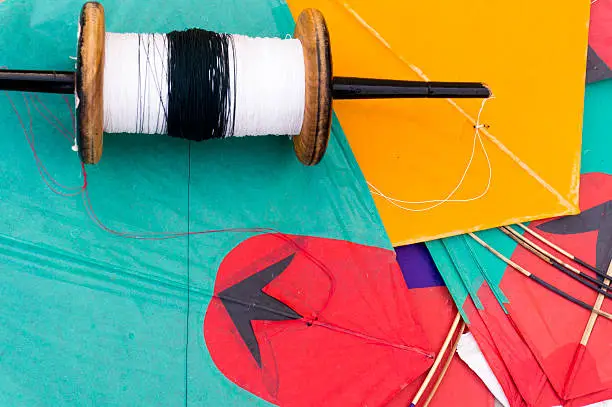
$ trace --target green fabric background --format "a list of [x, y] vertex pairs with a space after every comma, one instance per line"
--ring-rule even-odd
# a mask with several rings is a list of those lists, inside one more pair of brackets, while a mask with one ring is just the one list
[[[584, 112], [581, 169], [581, 173], [600, 172], [612, 174], [612, 160], [609, 155], [612, 150], [612, 79], [586, 85]], [[434, 241], [427, 244], [456, 304], [461, 308], [470, 294], [476, 292], [484, 281], [482, 277], [473, 280], [469, 291], [461, 280], [457, 264], [450, 262], [446, 250], [440, 241]], [[486, 249], [476, 243], [471, 245], [478, 259], [494, 286], [493, 289], [498, 298], [506, 302], [499, 285], [506, 270], [506, 265]], [[484, 240], [509, 259], [512, 255], [517, 244], [497, 229], [492, 229], [476, 233]], [[470, 253], [457, 245], [456, 238], [443, 239], [445, 244], [455, 247], [457, 251], [464, 251], [460, 258], [466, 262], [470, 262]]]
[[[42, 182], [18, 122], [5, 96], [0, 95], [0, 282], [0, 406], [222, 406], [267, 405], [229, 381], [213, 366], [202, 335], [203, 319], [220, 260], [247, 235], [225, 233], [161, 241], [140, 241], [112, 236], [97, 227], [87, 215], [80, 199], [55, 196]], [[123, 231], [190, 231], [234, 227], [272, 227], [287, 233], [337, 238], [392, 249], [366, 185], [337, 121], [334, 125], [329, 150], [321, 165], [313, 168], [303, 167], [295, 157], [288, 137], [251, 138], [191, 144], [161, 136], [107, 135], [101, 164], [88, 167], [91, 198], [97, 215], [110, 227]], [[284, 35], [292, 32], [293, 21], [286, 5], [278, 0], [196, 0], [164, 1], [104, 0], [108, 32], [164, 32], [191, 27], [260, 36]], [[0, 66], [22, 69], [73, 69], [77, 35], [77, 23], [82, 2], [71, 0], [5, 0], [0, 6]], [[70, 143], [38, 116], [33, 122], [38, 153], [50, 172], [62, 183], [76, 186], [82, 182], [79, 163]], [[70, 123], [68, 111], [58, 96], [46, 95], [41, 97], [66, 126]], [[22, 114], [26, 112], [21, 94], [11, 94]], [[187, 282], [191, 293], [187, 303]]]

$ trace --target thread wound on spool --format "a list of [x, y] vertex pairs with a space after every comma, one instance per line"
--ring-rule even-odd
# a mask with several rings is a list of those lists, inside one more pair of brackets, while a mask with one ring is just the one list
[[272, 134], [281, 134], [296, 135], [300, 133], [304, 118], [305, 92], [305, 65], [301, 41], [295, 39], [265, 38], [254, 38], [238, 35], [233, 35], [236, 59], [235, 68], [237, 72], [235, 76], [236, 100], [236, 118], [234, 136], [246, 136]]
[[302, 45], [298, 39], [252, 38], [239, 35], [221, 34], [199, 29], [191, 29], [186, 31], [175, 31], [168, 34], [123, 34], [107, 33], [105, 70], [107, 78], [104, 88], [105, 131], [111, 133], [144, 133], [163, 134], [197, 141], [216, 138], [273, 134], [299, 135], [304, 118], [305, 88], [305, 69]]
[[228, 134], [233, 134], [234, 114], [234, 98], [230, 96], [230, 75], [231, 71], [229, 64], [229, 52], [233, 53], [234, 47], [229, 45], [232, 36], [199, 29], [191, 29], [186, 31], [175, 31], [168, 34], [169, 93], [168, 132], [169, 136], [185, 138], [195, 141], [224, 137]]
[[165, 134], [167, 129], [168, 103], [168, 48], [166, 36], [162, 34], [130, 34], [106, 33], [105, 75], [104, 88], [104, 131], [110, 133], [130, 133]]

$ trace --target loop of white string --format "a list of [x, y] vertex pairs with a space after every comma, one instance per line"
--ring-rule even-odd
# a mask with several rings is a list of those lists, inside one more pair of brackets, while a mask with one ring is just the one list
[[[372, 194], [380, 196], [395, 206], [401, 209], [412, 212], [424, 212], [435, 208], [445, 203], [452, 202], [470, 202], [481, 198], [485, 196], [490, 188], [492, 176], [492, 170], [490, 160], [480, 135], [480, 129], [485, 129], [486, 133], [486, 127], [480, 123], [480, 117], [486, 102], [492, 98], [484, 99], [481, 105], [476, 122], [452, 99], [445, 100], [467, 119], [474, 122], [475, 132], [471, 156], [460, 180], [456, 187], [443, 199], [434, 199], [419, 201], [410, 201], [389, 197], [368, 181]], [[486, 187], [482, 193], [472, 198], [462, 199], [451, 199], [459, 189], [461, 187], [474, 158], [476, 141], [478, 141], [487, 161], [489, 172], [489, 176]], [[346, 2], [339, 0], [332, 0], [342, 7], [350, 14], [371, 34], [384, 46], [394, 54], [400, 61], [406, 65], [417, 75], [424, 81], [430, 81], [430, 78], [426, 75], [422, 69], [410, 62], [401, 55], [395, 52], [389, 42], [371, 26]], [[408, 204], [415, 205], [434, 203], [429, 207], [416, 209], [407, 207], [401, 204]]]
[[[494, 98], [492, 97], [482, 101], [477, 117], [471, 152], [469, 159], [460, 179], [454, 188], [443, 199], [435, 199], [416, 201], [403, 200], [391, 197], [384, 193], [378, 188], [368, 181], [371, 193], [381, 197], [400, 209], [412, 212], [424, 212], [435, 208], [445, 203], [452, 202], [469, 202], [477, 200], [485, 196], [488, 192], [490, 188], [492, 179], [492, 169], [490, 160], [480, 134], [480, 129], [486, 126], [481, 123], [481, 116], [486, 102]], [[488, 170], [488, 179], [485, 189], [478, 195], [470, 198], [460, 199], [454, 199], [452, 198], [458, 191], [463, 184], [468, 172], [472, 165], [475, 155], [477, 141], [486, 159]], [[405, 205], [421, 205], [423, 204], [433, 204], [424, 208], [412, 208]]]

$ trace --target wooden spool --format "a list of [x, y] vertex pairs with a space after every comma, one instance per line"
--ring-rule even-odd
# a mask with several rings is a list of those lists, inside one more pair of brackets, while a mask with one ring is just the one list
[[[326, 151], [330, 133], [332, 106], [332, 66], [329, 36], [323, 15], [317, 9], [306, 9], [299, 16], [293, 38], [299, 39], [302, 43], [305, 63], [305, 104], [304, 119], [300, 134], [293, 138], [294, 150], [299, 160], [306, 165], [315, 165], [320, 162]], [[96, 2], [88, 2], [83, 6], [80, 21], [80, 31], [77, 62], [76, 89], [78, 98], [77, 113], [77, 141], [82, 161], [87, 164], [97, 164], [101, 158], [103, 147], [103, 94], [104, 72], [105, 36], [104, 9], [102, 5]]]
[[299, 15], [294, 34], [294, 38], [299, 39], [302, 44], [304, 56], [306, 77], [304, 120], [300, 134], [293, 139], [295, 153], [300, 161], [306, 165], [316, 165], [324, 156], [328, 143], [331, 125], [332, 101], [332, 64], [330, 43], [328, 30], [322, 13], [315, 9], [306, 9]]
[[76, 82], [76, 90], [78, 99], [77, 112], [77, 141], [82, 161], [87, 164], [95, 164], [100, 160], [103, 148], [103, 94], [104, 72], [105, 37], [104, 9], [101, 4], [94, 2], [88, 2], [83, 6], [80, 19], [80, 33], [78, 47]]

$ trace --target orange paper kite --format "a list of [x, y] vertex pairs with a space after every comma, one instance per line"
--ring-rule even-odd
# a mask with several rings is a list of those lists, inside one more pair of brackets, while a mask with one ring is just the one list
[[413, 243], [522, 221], [577, 213], [580, 161], [582, 116], [589, 13], [589, 2], [573, 2], [560, 6], [554, 1], [516, 1], [511, 3], [474, 0], [469, 2], [382, 0], [288, 0], [294, 16], [307, 7], [319, 8], [325, 15], [331, 36], [334, 74], [409, 80], [476, 81], [487, 83], [494, 95], [482, 110], [480, 134], [475, 136], [475, 126], [481, 102], [477, 100], [392, 100], [336, 101], [334, 107], [353, 150], [373, 193], [384, 224], [394, 245]]

